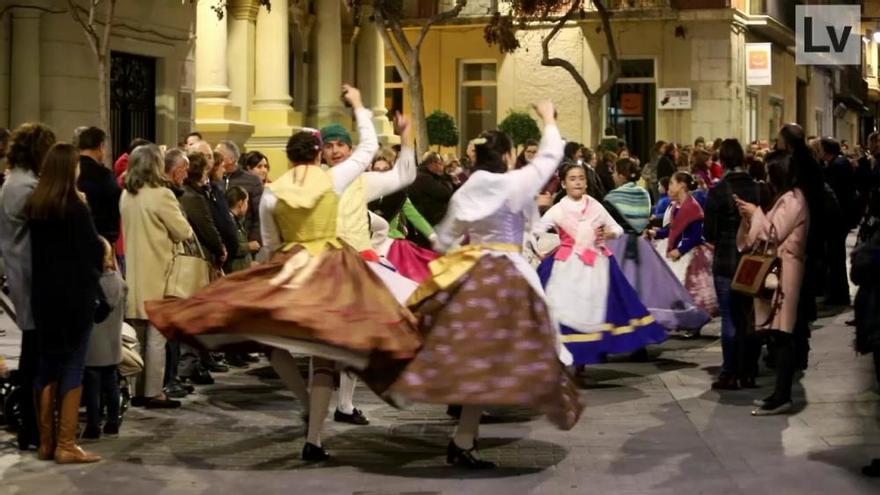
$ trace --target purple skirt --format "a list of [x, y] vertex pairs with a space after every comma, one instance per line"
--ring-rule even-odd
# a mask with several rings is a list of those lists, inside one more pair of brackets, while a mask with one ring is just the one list
[[630, 234], [607, 242], [607, 246], [612, 252], [620, 268], [629, 282], [638, 294], [642, 302], [658, 322], [669, 330], [682, 329], [700, 329], [711, 320], [710, 314], [697, 306], [693, 298], [647, 239]]

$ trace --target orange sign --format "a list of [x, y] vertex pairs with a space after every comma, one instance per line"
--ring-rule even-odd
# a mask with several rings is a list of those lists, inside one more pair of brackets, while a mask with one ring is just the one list
[[623, 93], [620, 100], [621, 114], [624, 115], [642, 115], [644, 107], [643, 102], [643, 95], [640, 93]]
[[748, 61], [750, 69], [767, 69], [769, 66], [769, 54], [765, 51], [751, 51], [749, 54], [749, 59]]

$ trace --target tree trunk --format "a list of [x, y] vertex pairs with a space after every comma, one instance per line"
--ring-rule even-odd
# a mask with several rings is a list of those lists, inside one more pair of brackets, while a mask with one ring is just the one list
[[[424, 95], [421, 71], [420, 62], [416, 62], [412, 68], [409, 84], [411, 104], [412, 117], [416, 130], [416, 148], [419, 161], [424, 153], [429, 150], [429, 144], [424, 103]], [[413, 60], [418, 60], [418, 54], [410, 59]]]
[[114, 157], [113, 152], [112, 131], [110, 127], [109, 102], [109, 98], [110, 64], [106, 55], [98, 55], [99, 103], [100, 128], [106, 132], [104, 165], [112, 170]]
[[588, 96], [588, 106], [590, 122], [590, 127], [591, 131], [590, 136], [591, 147], [595, 150], [598, 148], [602, 134], [601, 123], [601, 115], [603, 104], [603, 97], [597, 95], [595, 96]]

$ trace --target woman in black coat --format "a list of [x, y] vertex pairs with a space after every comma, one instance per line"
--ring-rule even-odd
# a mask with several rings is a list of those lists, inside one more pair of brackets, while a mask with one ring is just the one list
[[199, 153], [195, 153], [188, 156], [190, 164], [187, 177], [184, 183], [184, 193], [179, 199], [182, 209], [194, 231], [197, 239], [214, 265], [221, 268], [227, 257], [228, 253], [215, 221], [210, 202], [206, 190], [209, 184], [209, 171], [208, 164], [203, 155]]
[[[85, 452], [75, 444], [88, 339], [94, 326], [100, 293], [99, 284], [105, 254], [84, 196], [75, 188], [80, 167], [77, 149], [69, 144], [56, 144], [50, 150], [41, 168], [40, 181], [27, 203], [26, 210], [32, 245], [32, 293], [31, 302], [39, 343], [40, 363], [36, 386], [38, 397], [40, 439], [39, 458], [45, 460], [54, 458], [57, 463], [82, 463], [99, 461], [100, 457]], [[60, 401], [57, 431], [54, 422], [56, 401]]]

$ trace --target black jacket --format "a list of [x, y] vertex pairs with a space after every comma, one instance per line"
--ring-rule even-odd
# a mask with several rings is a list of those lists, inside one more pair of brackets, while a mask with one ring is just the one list
[[675, 174], [677, 169], [676, 165], [672, 159], [667, 155], [662, 155], [658, 160], [656, 173], [658, 182], [664, 177], [670, 177]]
[[204, 191], [198, 190], [189, 185], [184, 185], [184, 193], [179, 199], [181, 208], [190, 224], [199, 242], [213, 263], [217, 265], [223, 253], [225, 247], [214, 221], [209, 200]]
[[415, 181], [408, 189], [408, 196], [415, 207], [431, 225], [436, 225], [442, 220], [446, 213], [450, 199], [455, 190], [454, 184], [448, 176], [435, 174], [423, 168], [418, 171]]
[[[228, 260], [238, 256], [239, 245], [238, 232], [238, 226], [229, 208], [224, 194], [217, 184], [209, 184], [206, 188], [206, 193], [215, 225], [228, 254]], [[245, 225], [247, 230], [247, 221]], [[254, 239], [248, 238], [249, 241]]]
[[858, 246], [852, 253], [851, 279], [859, 288], [855, 298], [854, 304], [856, 327], [856, 350], [861, 353], [880, 351], [880, 232], [876, 232], [869, 241]]
[[[259, 206], [264, 187], [261, 179], [255, 175], [245, 171], [238, 167], [236, 170], [226, 176], [220, 188], [221, 196], [225, 205], [225, 197], [222, 196], [228, 188], [232, 186], [239, 186], [245, 189], [249, 196], [249, 208], [245, 221], [245, 225], [248, 231], [248, 237], [249, 241], [261, 241], [261, 237], [259, 213]], [[232, 230], [234, 233], [234, 225]]]
[[91, 214], [98, 233], [105, 238], [112, 244], [118, 239], [120, 230], [120, 211], [119, 202], [121, 194], [121, 190], [117, 183], [111, 170], [87, 156], [80, 156], [80, 174], [78, 182], [78, 187], [86, 196]]
[[860, 218], [857, 210], [855, 172], [851, 164], [847, 158], [843, 156], [838, 156], [824, 167], [824, 176], [826, 181], [833, 191], [838, 201], [841, 211], [844, 216], [843, 223], [835, 222], [848, 230], [853, 228], [857, 225]]
[[78, 202], [71, 206], [65, 217], [45, 220], [30, 220], [28, 224], [31, 238], [32, 270], [31, 304], [41, 351], [47, 353], [71, 353], [87, 343], [86, 339], [95, 322], [95, 312], [100, 291], [99, 282], [103, 269], [104, 250], [88, 208], [85, 204]]
[[743, 171], [732, 171], [725, 174], [723, 178], [709, 192], [705, 210], [704, 223], [704, 236], [707, 241], [715, 245], [713, 268], [714, 275], [732, 278], [735, 273], [740, 257], [736, 244], [736, 236], [741, 222], [741, 218], [734, 200], [733, 195], [753, 204], [760, 205], [761, 201], [758, 183], [747, 173]]

